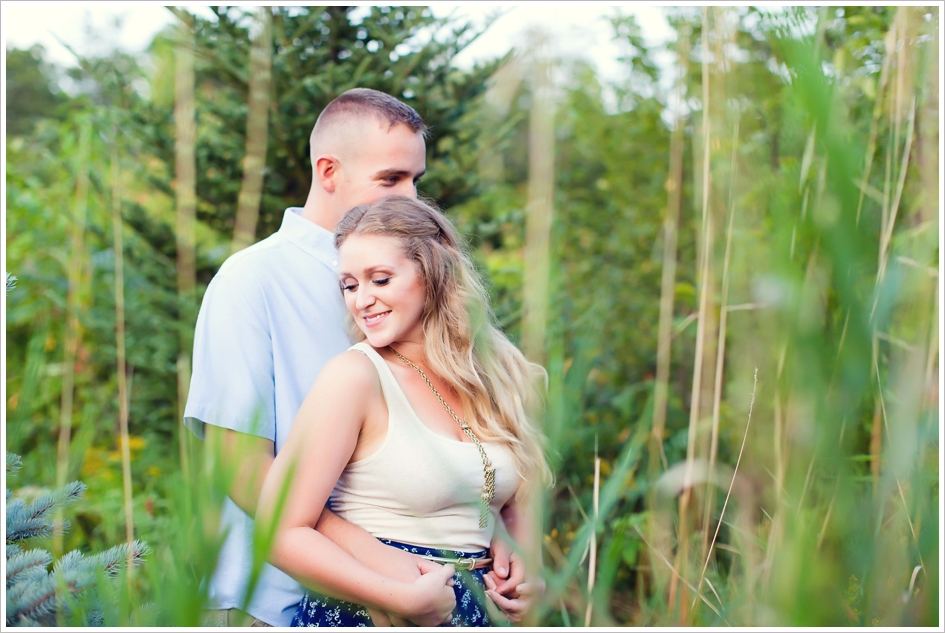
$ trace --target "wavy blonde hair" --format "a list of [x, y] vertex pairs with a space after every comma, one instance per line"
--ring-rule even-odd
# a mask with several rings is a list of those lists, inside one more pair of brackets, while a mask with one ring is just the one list
[[[533, 418], [541, 409], [547, 374], [542, 367], [529, 361], [494, 324], [486, 289], [469, 256], [459, 233], [447, 217], [430, 204], [403, 196], [392, 196], [369, 205], [358, 206], [347, 213], [336, 228], [334, 242], [337, 249], [352, 235], [382, 235], [398, 239], [406, 256], [416, 263], [425, 291], [424, 305], [421, 318], [425, 359], [430, 369], [457, 392], [470, 425], [481, 441], [505, 443], [513, 454], [517, 471], [524, 481], [517, 494], [529, 491], [536, 480], [551, 483], [551, 474], [543, 453], [544, 439]], [[364, 334], [355, 327], [351, 329], [361, 341]]]

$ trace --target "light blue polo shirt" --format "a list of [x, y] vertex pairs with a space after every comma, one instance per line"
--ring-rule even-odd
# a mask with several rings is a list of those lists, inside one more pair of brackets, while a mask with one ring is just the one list
[[[202, 440], [206, 423], [273, 440], [277, 454], [285, 441], [297, 412], [324, 364], [351, 346], [345, 328], [346, 312], [337, 277], [338, 256], [331, 232], [300, 216], [302, 208], [288, 208], [278, 232], [228, 258], [208, 286], [196, 323], [192, 377], [184, 417], [185, 424]], [[223, 505], [221, 532], [228, 534], [209, 585], [209, 609], [239, 608], [273, 626], [288, 626], [304, 591], [300, 584], [267, 563], [254, 594], [246, 604], [241, 604], [250, 576], [253, 520], [227, 497]]]

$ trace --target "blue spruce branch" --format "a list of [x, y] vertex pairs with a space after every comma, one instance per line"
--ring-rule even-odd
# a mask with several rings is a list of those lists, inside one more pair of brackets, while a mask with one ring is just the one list
[[[90, 570], [100, 569], [110, 577], [114, 577], [127, 564], [129, 556], [129, 547], [128, 543], [122, 543], [89, 558], [86, 562]], [[146, 542], [134, 540], [131, 547], [131, 560], [132, 566], [138, 566], [150, 551]]]
[[[54, 532], [54, 527], [48, 515], [55, 509], [70, 505], [79, 499], [87, 487], [79, 481], [75, 481], [58, 490], [43, 495], [27, 506], [20, 500], [14, 500], [7, 505], [7, 515], [6, 540], [9, 543], [33, 538], [48, 537]], [[69, 527], [68, 522], [64, 522], [60, 529], [65, 532]]]
[[55, 564], [52, 573], [62, 575], [75, 570], [81, 572], [86, 571], [81, 567], [84, 562], [82, 553], [78, 550], [73, 550], [62, 556]]
[[77, 595], [87, 588], [90, 579], [83, 579], [80, 570], [73, 570], [62, 574], [48, 574], [40, 580], [30, 583], [19, 583], [7, 592], [7, 625], [15, 625], [22, 619], [34, 620], [42, 626], [52, 626], [56, 625], [57, 613], [67, 618], [71, 611], [67, 602], [62, 594], [62, 590], [73, 595]]
[[28, 518], [34, 518], [43, 517], [52, 510], [70, 505], [80, 498], [86, 489], [86, 485], [79, 481], [74, 481], [60, 489], [46, 494], [37, 499], [29, 505], [26, 511]]
[[[82, 607], [76, 612], [87, 627], [104, 625], [103, 610], [94, 591], [85, 592], [96, 587], [100, 577], [114, 577], [130, 561], [133, 566], [140, 564], [149, 551], [147, 543], [135, 540], [132, 544], [121, 544], [95, 555], [86, 557], [78, 550], [67, 553], [53, 565], [52, 571], [46, 570], [54, 557], [43, 549], [24, 550], [18, 543], [32, 539], [51, 535], [55, 531], [51, 514], [53, 510], [69, 505], [81, 497], [87, 487], [77, 481], [42, 496], [29, 504], [20, 499], [11, 499], [11, 492], [7, 490], [7, 524], [6, 625], [11, 626], [55, 626], [72, 617], [79, 598], [83, 598]], [[22, 463], [18, 456], [7, 453], [7, 473], [16, 472]], [[64, 522], [61, 529], [66, 530], [69, 522]]]
[[20, 551], [7, 557], [6, 576], [6, 586], [8, 590], [14, 584], [30, 579], [46, 575], [46, 568], [52, 561], [52, 556], [49, 552], [39, 549], [32, 550]]
[[6, 473], [12, 473], [16, 472], [22, 467], [21, 459], [18, 455], [7, 452], [6, 455]]

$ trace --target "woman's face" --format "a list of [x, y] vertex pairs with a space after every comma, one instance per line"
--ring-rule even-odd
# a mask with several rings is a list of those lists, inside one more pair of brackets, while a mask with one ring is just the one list
[[399, 343], [422, 343], [422, 328], [421, 319], [424, 305], [425, 291], [416, 263], [405, 256], [399, 239], [387, 236], [366, 234], [349, 236], [340, 247], [340, 280], [346, 306], [371, 345], [376, 348]]

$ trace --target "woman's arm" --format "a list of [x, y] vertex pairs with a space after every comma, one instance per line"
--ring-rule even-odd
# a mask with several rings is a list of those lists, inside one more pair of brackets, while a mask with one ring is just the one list
[[422, 575], [438, 569], [440, 565], [414, 554], [384, 544], [362, 528], [343, 519], [325, 507], [315, 527], [318, 531], [360, 562], [375, 571], [393, 579], [411, 583]]
[[[447, 584], [453, 573], [451, 565], [422, 576], [415, 583], [405, 583], [375, 572], [355, 559], [314, 528], [338, 478], [354, 452], [372, 405], [381, 395], [373, 364], [360, 353], [352, 351], [340, 355], [325, 366], [302, 405], [284, 445], [272, 464], [260, 493], [257, 528], [268, 534], [274, 519], [278, 518], [269, 561], [309, 588], [346, 600], [398, 615], [422, 625], [433, 626], [445, 620], [455, 605], [455, 594]], [[276, 511], [281, 505], [282, 511], [277, 518]]]

